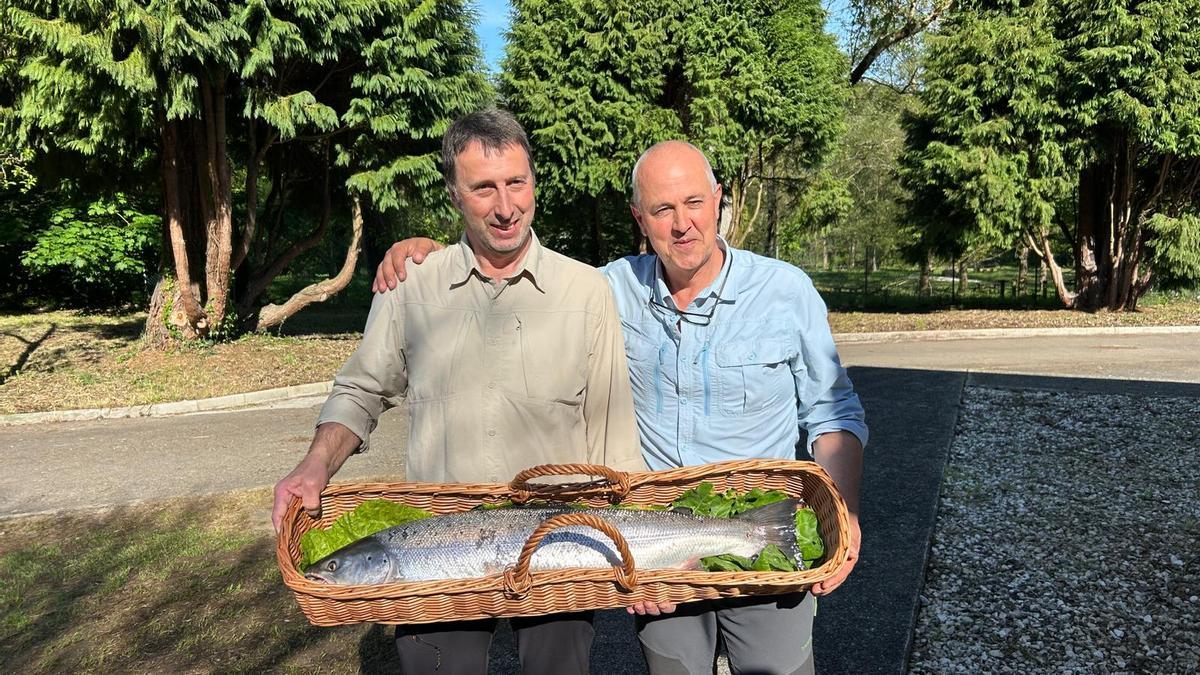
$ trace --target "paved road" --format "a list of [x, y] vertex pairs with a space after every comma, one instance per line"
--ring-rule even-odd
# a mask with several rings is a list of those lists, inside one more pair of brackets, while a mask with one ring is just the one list
[[1200, 382], [1200, 368], [1195, 355], [1200, 353], [1200, 332], [1165, 334], [1076, 335], [960, 340], [913, 341], [841, 344], [838, 349], [846, 366], [863, 366], [950, 371], [1063, 376], [1131, 380]]
[[[69, 508], [81, 508], [194, 493], [207, 493], [270, 485], [294, 466], [306, 450], [320, 398], [293, 402], [283, 407], [160, 418], [122, 419], [0, 427], [0, 451], [6, 460], [6, 471], [0, 474], [0, 516]], [[1200, 352], [1200, 333], [1163, 335], [1099, 335], [844, 344], [839, 348], [846, 366], [955, 372], [1019, 373], [1128, 380], [1150, 380], [1200, 383], [1200, 368], [1194, 355]], [[338, 475], [338, 481], [400, 475], [408, 422], [402, 408], [385, 415], [373, 439], [373, 451], [350, 459]]]
[[[118, 419], [0, 427], [0, 450], [7, 470], [0, 474], [0, 517], [72, 508], [83, 509], [132, 501], [221, 492], [270, 486], [290, 470], [306, 453], [321, 399], [296, 400], [285, 406], [233, 412], [207, 413], [156, 418]], [[407, 416], [398, 410], [385, 415], [372, 439], [372, 450], [347, 462], [336, 479], [402, 478], [403, 450], [407, 433]]]

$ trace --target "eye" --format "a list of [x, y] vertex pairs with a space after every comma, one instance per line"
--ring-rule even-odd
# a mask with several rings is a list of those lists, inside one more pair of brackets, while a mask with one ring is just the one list
[[336, 571], [338, 567], [338, 561], [332, 560], [327, 563], [326, 568], [327, 571], [332, 572]]

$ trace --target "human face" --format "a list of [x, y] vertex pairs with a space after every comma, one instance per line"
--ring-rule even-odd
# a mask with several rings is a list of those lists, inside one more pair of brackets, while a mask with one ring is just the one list
[[472, 142], [456, 159], [456, 173], [451, 198], [463, 215], [468, 239], [482, 266], [502, 271], [517, 264], [527, 247], [530, 237], [530, 227], [535, 211], [534, 182], [528, 157], [521, 146], [510, 144], [498, 150], [486, 151], [480, 142]]
[[721, 194], [721, 186], [712, 187], [701, 155], [694, 149], [682, 144], [667, 144], [653, 151], [643, 159], [637, 179], [639, 186], [639, 203], [631, 205], [633, 215], [659, 257], [673, 291], [683, 286], [706, 285], [716, 278], [722, 262], [722, 256], [715, 256]]

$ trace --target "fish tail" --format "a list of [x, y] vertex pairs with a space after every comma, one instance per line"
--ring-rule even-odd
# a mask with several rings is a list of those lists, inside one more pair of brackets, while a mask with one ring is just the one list
[[797, 540], [795, 514], [800, 506], [799, 499], [790, 498], [745, 511], [734, 518], [762, 527], [766, 535], [766, 544], [775, 544], [780, 550], [798, 563], [802, 557]]

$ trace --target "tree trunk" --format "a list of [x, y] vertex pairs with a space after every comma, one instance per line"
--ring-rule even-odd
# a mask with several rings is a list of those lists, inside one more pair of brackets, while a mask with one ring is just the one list
[[[194, 213], [193, 209], [184, 207], [184, 200], [188, 195], [182, 190], [189, 181], [181, 180], [194, 174], [181, 165], [181, 149], [186, 149], [187, 141], [181, 137], [183, 122], [172, 120], [162, 124], [163, 134], [162, 171], [167, 228], [169, 239], [167, 248], [171, 249], [175, 283], [175, 302], [171, 303], [181, 311], [178, 316], [163, 316], [162, 320], [175, 323], [184, 337], [191, 339], [206, 335], [208, 330], [208, 319], [193, 288], [191, 273], [191, 248], [188, 235], [192, 229], [184, 217]], [[182, 316], [182, 323], [177, 317]]]
[[167, 277], [160, 275], [155, 283], [145, 324], [142, 335], [143, 346], [152, 349], [165, 349], [172, 339], [164, 319], [166, 311], [166, 302], [172, 286]]
[[[1110, 145], [1109, 152], [1101, 161], [1081, 170], [1079, 182], [1079, 209], [1075, 241], [1077, 290], [1075, 294], [1059, 294], [1068, 306], [1089, 311], [1128, 311], [1136, 309], [1137, 300], [1148, 288], [1149, 276], [1139, 272], [1145, 249], [1144, 220], [1147, 210], [1135, 204], [1138, 180], [1139, 148], [1126, 134], [1117, 134]], [[1169, 170], [1169, 163], [1164, 163], [1164, 170]], [[1050, 260], [1052, 270], [1057, 266]]]
[[346, 287], [352, 278], [359, 253], [363, 229], [363, 218], [361, 205], [358, 197], [353, 198], [352, 235], [342, 268], [336, 276], [308, 286], [296, 293], [282, 305], [269, 305], [262, 307], [258, 315], [256, 330], [262, 331], [278, 325], [301, 309], [315, 302], [322, 302]]
[[931, 282], [933, 258], [931, 251], [926, 251], [921, 265], [918, 286], [918, 294], [922, 296], [928, 297], [932, 295], [932, 287]]
[[779, 204], [779, 193], [777, 181], [772, 180], [767, 187], [767, 201], [765, 254], [778, 259], [778, 226]]
[[1028, 257], [1030, 253], [1030, 248], [1027, 242], [1023, 241], [1017, 247], [1018, 273], [1014, 290], [1014, 296], [1019, 296], [1023, 294], [1026, 288], [1029, 265], [1028, 264]]
[[602, 204], [600, 195], [590, 197], [592, 216], [591, 228], [590, 264], [596, 268], [605, 262], [602, 256]]

